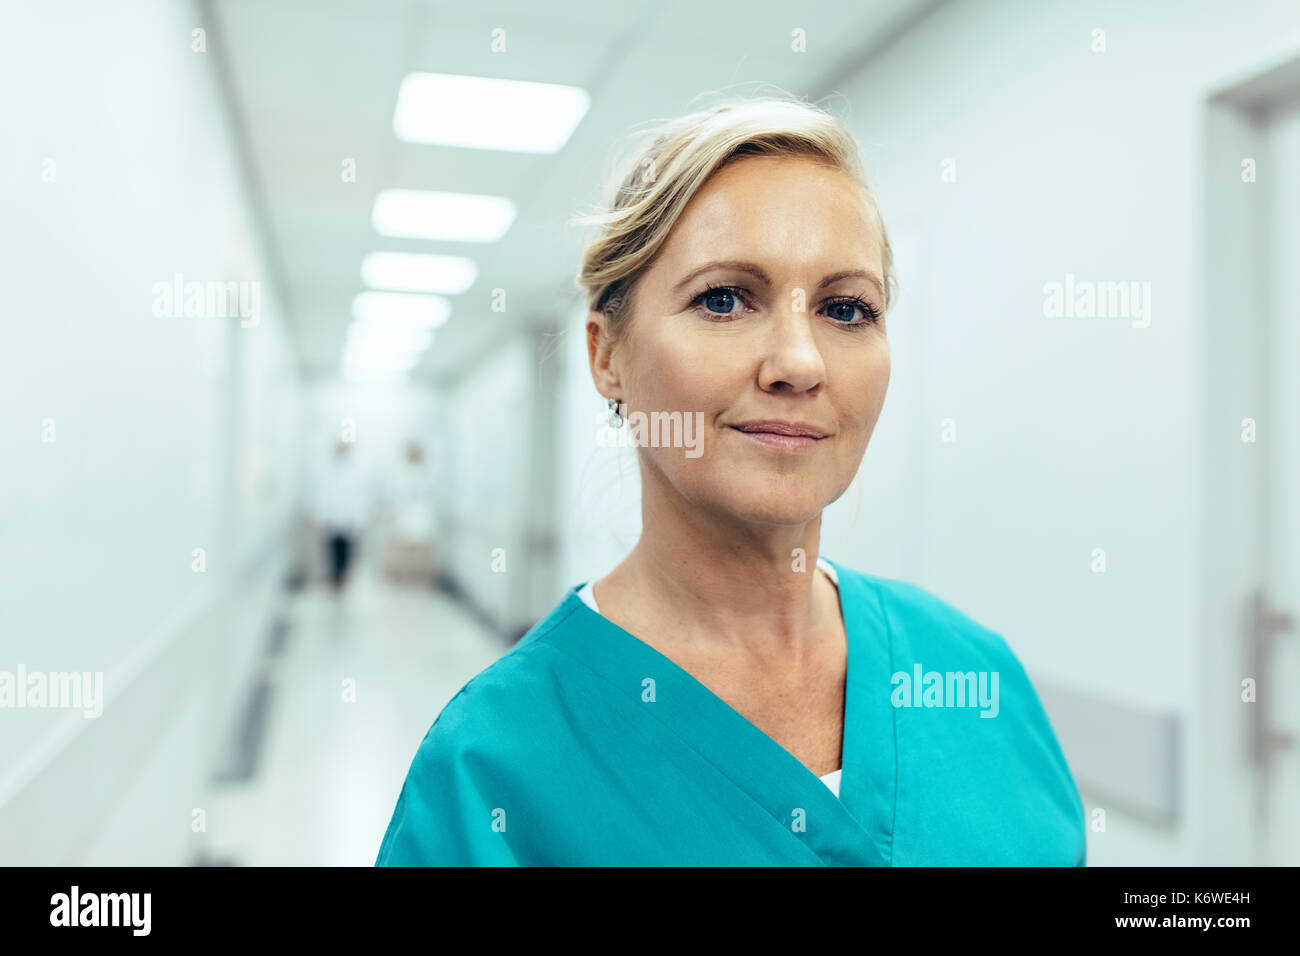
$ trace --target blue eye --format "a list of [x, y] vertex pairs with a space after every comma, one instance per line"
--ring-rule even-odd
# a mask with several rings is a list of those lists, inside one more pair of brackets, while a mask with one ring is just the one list
[[[834, 301], [827, 306], [828, 314], [840, 324], [849, 325], [863, 325], [872, 323], [879, 319], [880, 312], [869, 303], [859, 297], [855, 297]], [[862, 320], [855, 321], [854, 309], [861, 309], [863, 316]], [[847, 314], [843, 311], [837, 312], [835, 310], [847, 310]]]
[[835, 302], [829, 306], [831, 318], [841, 319], [846, 322], [852, 322], [856, 317], [856, 304], [851, 302]]
[[708, 311], [721, 315], [729, 315], [734, 313], [741, 304], [735, 290], [729, 287], [711, 287], [695, 299], [696, 304], [703, 304]]

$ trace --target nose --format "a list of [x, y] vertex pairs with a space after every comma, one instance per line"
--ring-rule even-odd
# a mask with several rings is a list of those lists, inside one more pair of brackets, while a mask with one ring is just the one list
[[764, 352], [759, 372], [759, 384], [764, 390], [775, 391], [804, 392], [814, 389], [822, 383], [826, 373], [824, 361], [813, 335], [813, 317], [807, 312], [792, 308], [778, 315], [770, 325], [770, 335], [764, 338]]

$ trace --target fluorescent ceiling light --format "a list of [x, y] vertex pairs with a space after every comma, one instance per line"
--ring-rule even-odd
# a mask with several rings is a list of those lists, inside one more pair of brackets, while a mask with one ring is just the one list
[[344, 356], [351, 358], [380, 359], [417, 357], [431, 346], [433, 339], [433, 332], [426, 330], [416, 330], [419, 338], [389, 334], [362, 332], [358, 334], [350, 334], [345, 343], [343, 351]]
[[458, 295], [467, 291], [473, 284], [477, 276], [477, 267], [473, 260], [463, 257], [427, 254], [388, 252], [372, 252], [363, 259], [361, 269], [362, 281], [371, 288], [388, 290]]
[[393, 351], [422, 351], [428, 348], [433, 340], [433, 330], [424, 327], [371, 323], [359, 324], [354, 322], [349, 328], [346, 343], [346, 348], [371, 350], [382, 349]]
[[357, 295], [353, 303], [353, 317], [360, 323], [394, 324], [411, 325], [432, 329], [443, 325], [450, 318], [451, 308], [449, 301], [438, 296], [385, 292], [366, 291]]
[[372, 212], [372, 226], [381, 236], [473, 242], [493, 242], [499, 240], [509, 228], [516, 216], [516, 205], [507, 197], [397, 189], [386, 189], [377, 196]]
[[584, 88], [563, 85], [450, 74], [410, 73], [402, 81], [393, 120], [394, 131], [400, 140], [417, 143], [543, 154], [554, 153], [562, 149], [590, 106], [590, 96]]

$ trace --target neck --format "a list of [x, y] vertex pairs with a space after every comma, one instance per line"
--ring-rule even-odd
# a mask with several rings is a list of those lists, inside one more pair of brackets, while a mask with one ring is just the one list
[[760, 652], [800, 650], [827, 624], [827, 615], [839, 613], [826, 599], [828, 586], [816, 587], [821, 516], [793, 525], [736, 521], [734, 517], [699, 508], [686, 501], [656, 468], [642, 466], [642, 533], [637, 545], [611, 576], [620, 578], [619, 588], [636, 595], [638, 605], [653, 610], [662, 632], [683, 634], [721, 648], [743, 646]]

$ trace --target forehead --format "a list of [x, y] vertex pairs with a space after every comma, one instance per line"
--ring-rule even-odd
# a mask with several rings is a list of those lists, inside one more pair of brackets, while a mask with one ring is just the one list
[[732, 161], [712, 176], [689, 203], [663, 247], [662, 258], [666, 267], [679, 268], [704, 258], [761, 258], [790, 265], [826, 265], [834, 261], [836, 267], [879, 267], [882, 245], [878, 223], [864, 187], [849, 174], [812, 157], [747, 156]]

